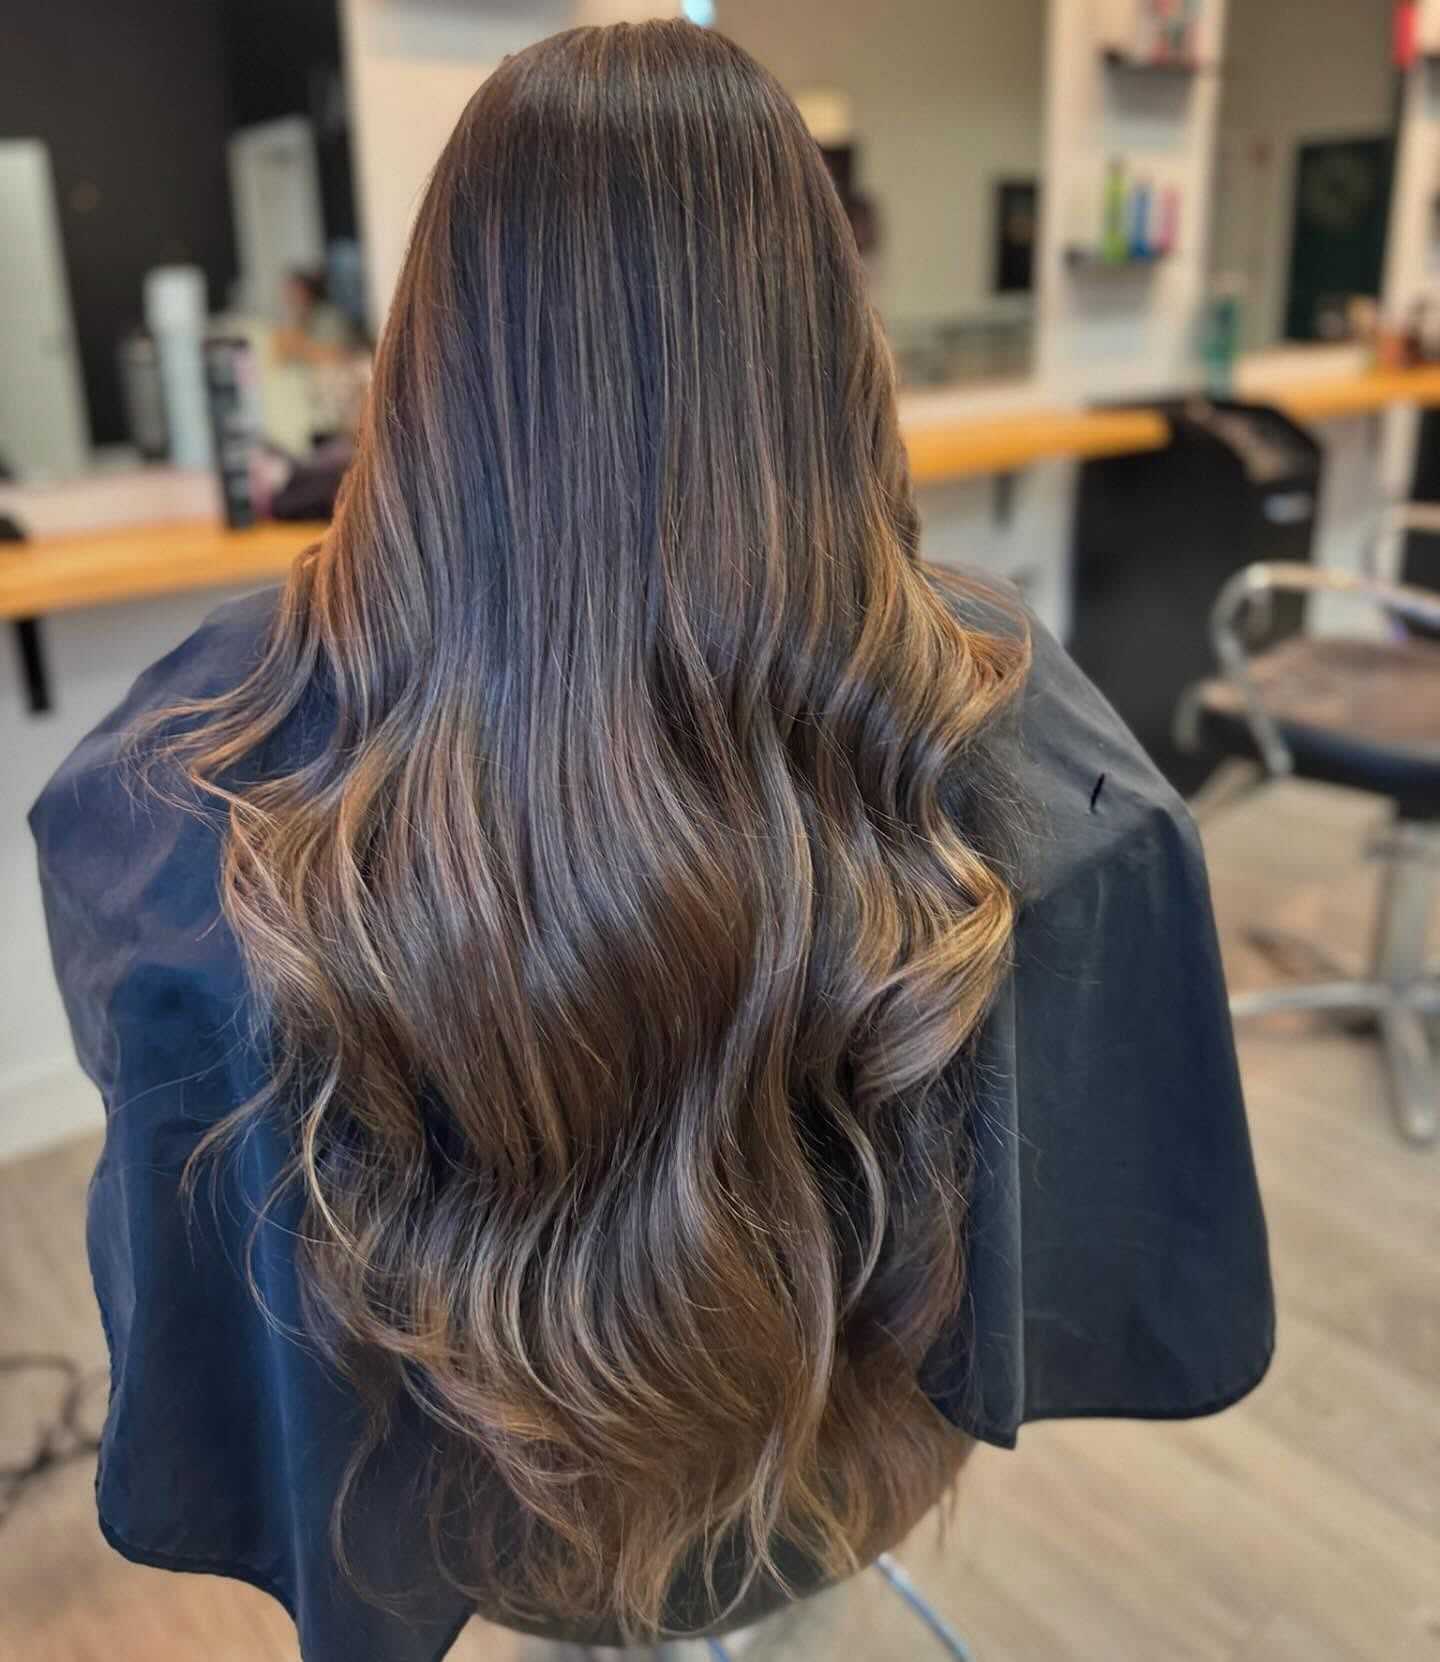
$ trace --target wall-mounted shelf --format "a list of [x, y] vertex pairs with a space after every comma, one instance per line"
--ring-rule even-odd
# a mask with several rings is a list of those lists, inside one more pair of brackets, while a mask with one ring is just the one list
[[1108, 68], [1130, 74], [1182, 78], [1204, 73], [1215, 67], [1209, 61], [1194, 57], [1145, 58], [1113, 45], [1102, 48], [1102, 58]]
[[1143, 254], [1130, 253], [1118, 260], [1107, 257], [1100, 249], [1078, 245], [1070, 245], [1063, 250], [1066, 267], [1075, 272], [1119, 273], [1151, 270], [1171, 257], [1172, 251], [1154, 251]]

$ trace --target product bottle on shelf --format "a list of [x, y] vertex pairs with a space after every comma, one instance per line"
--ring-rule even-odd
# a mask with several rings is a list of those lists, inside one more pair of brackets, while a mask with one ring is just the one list
[[248, 339], [213, 336], [205, 342], [205, 370], [216, 467], [225, 522], [233, 530], [253, 525], [257, 517], [254, 487], [255, 452], [259, 434], [258, 401], [254, 355]]
[[1235, 362], [1238, 356], [1241, 331], [1240, 285], [1236, 279], [1221, 279], [1205, 305], [1202, 316], [1200, 350], [1206, 373], [1207, 390], [1212, 398], [1225, 399], [1232, 395]]
[[1135, 260], [1144, 260], [1153, 256], [1155, 250], [1151, 241], [1151, 218], [1152, 190], [1148, 181], [1138, 179], [1131, 187], [1129, 209], [1129, 238], [1128, 249], [1129, 257]]
[[1126, 259], [1128, 251], [1126, 170], [1123, 160], [1116, 158], [1109, 163], [1104, 184], [1102, 233], [1100, 253], [1105, 262], [1120, 263]]
[[1178, 187], [1170, 184], [1158, 193], [1156, 209], [1156, 226], [1154, 240], [1155, 252], [1161, 255], [1168, 255], [1174, 252], [1178, 236], [1180, 199]]
[[144, 318], [157, 348], [172, 462], [178, 467], [201, 468], [210, 465], [212, 450], [202, 346], [206, 322], [206, 285], [203, 270], [192, 266], [172, 266], [152, 269], [144, 279]]

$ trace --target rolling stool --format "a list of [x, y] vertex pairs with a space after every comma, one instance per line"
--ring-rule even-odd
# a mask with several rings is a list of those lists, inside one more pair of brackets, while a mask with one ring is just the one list
[[[1386, 798], [1393, 804], [1391, 826], [1368, 852], [1384, 864], [1371, 961], [1361, 977], [1337, 964], [1318, 946], [1277, 932], [1256, 930], [1250, 938], [1269, 958], [1300, 967], [1308, 979], [1293, 985], [1233, 996], [1230, 1009], [1237, 1020], [1285, 1011], [1314, 1011], [1379, 1033], [1395, 1120], [1407, 1141], [1433, 1143], [1440, 1128], [1440, 978], [1426, 956], [1440, 857], [1440, 645], [1404, 635], [1402, 620], [1440, 630], [1440, 594], [1304, 565], [1258, 564], [1241, 571], [1223, 587], [1212, 614], [1212, 639], [1223, 674], [1189, 693], [1178, 724], [1186, 742], [1235, 758], [1259, 761], [1263, 779], [1301, 778], [1342, 785]], [[1293, 637], [1251, 656], [1245, 647], [1242, 628], [1248, 609], [1278, 593], [1355, 595], [1379, 607], [1393, 625], [1387, 639]]]

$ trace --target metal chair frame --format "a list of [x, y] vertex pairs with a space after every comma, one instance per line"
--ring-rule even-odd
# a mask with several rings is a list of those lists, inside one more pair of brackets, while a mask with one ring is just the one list
[[[923, 1596], [906, 1570], [891, 1554], [885, 1553], [878, 1558], [873, 1567], [896, 1596], [905, 1603], [953, 1662], [973, 1662], [973, 1656], [963, 1640]], [[703, 1642], [713, 1662], [734, 1662], [734, 1654], [720, 1638], [709, 1638]], [[619, 1652], [589, 1648], [578, 1653], [593, 1662], [604, 1662], [605, 1658], [635, 1656], [635, 1652]], [[658, 1662], [674, 1653], [673, 1647], [661, 1646], [649, 1653]]]
[[[1398, 818], [1368, 852], [1383, 863], [1382, 889], [1368, 971], [1357, 978], [1313, 944], [1278, 931], [1253, 931], [1250, 940], [1273, 960], [1314, 966], [1318, 979], [1231, 997], [1231, 1013], [1238, 1020], [1291, 1011], [1312, 1011], [1379, 1032], [1386, 1063], [1389, 1092], [1396, 1125], [1407, 1141], [1428, 1145], [1440, 1134], [1440, 978], [1426, 956], [1440, 864], [1440, 826]], [[1265, 777], [1274, 782], [1294, 775], [1294, 757], [1254, 675], [1241, 626], [1248, 611], [1277, 593], [1333, 593], [1365, 599], [1388, 614], [1440, 629], [1440, 594], [1378, 578], [1290, 563], [1255, 564], [1236, 574], [1223, 588], [1212, 611], [1211, 637], [1223, 674], [1236, 689]], [[1381, 534], [1395, 530], [1393, 517]]]

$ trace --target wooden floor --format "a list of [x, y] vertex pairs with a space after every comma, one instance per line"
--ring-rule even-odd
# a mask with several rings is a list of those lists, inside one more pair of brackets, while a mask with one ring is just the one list
[[[1376, 1057], [1367, 1041], [1323, 1034], [1292, 1021], [1243, 1035], [1242, 1050], [1282, 1310], [1279, 1354], [1269, 1380], [1246, 1403], [1215, 1419], [1173, 1426], [1091, 1422], [1028, 1428], [1017, 1455], [983, 1450], [972, 1464], [958, 1518], [944, 1546], [925, 1529], [904, 1548], [903, 1561], [984, 1662], [1411, 1662], [1440, 1657], [1440, 1155], [1403, 1147], [1387, 1124]], [[173, 1576], [126, 1565], [103, 1546], [93, 1520], [89, 1470], [77, 1465], [44, 1478], [0, 1530], [0, 1662], [293, 1662], [297, 1650], [289, 1621], [258, 1592], [214, 1579]], [[1240, 926], [1258, 919], [1301, 927], [1357, 951], [1364, 941], [1370, 882], [1356, 858], [1367, 816], [1363, 802], [1298, 785], [1232, 812], [1206, 834], [1234, 982], [1249, 985], [1264, 972], [1235, 942]], [[60, 1349], [98, 1364], [102, 1348], [83, 1261], [81, 1219], [93, 1144], [74, 1145], [0, 1170], [0, 1349]], [[759, 1631], [745, 1662], [925, 1662], [941, 1653], [873, 1573]], [[473, 1623], [452, 1654], [455, 1662], [541, 1662], [547, 1649]], [[0, 1465], [17, 1456], [41, 1400], [0, 1379]]]

